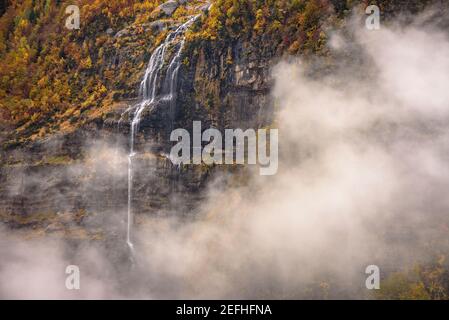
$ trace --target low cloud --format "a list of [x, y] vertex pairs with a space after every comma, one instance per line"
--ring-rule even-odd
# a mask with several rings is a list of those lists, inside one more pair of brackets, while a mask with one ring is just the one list
[[[104, 248], [101, 244], [80, 246], [67, 257], [67, 248], [29, 243], [9, 246], [1, 239], [4, 259], [0, 262], [0, 296], [19, 298], [40, 297], [129, 298], [364, 298], [370, 295], [365, 286], [365, 267], [374, 263], [384, 272], [401, 269], [430, 258], [433, 253], [447, 252], [449, 202], [445, 194], [449, 187], [449, 131], [447, 127], [449, 112], [449, 41], [446, 31], [415, 24], [406, 27], [394, 26], [377, 31], [353, 30], [350, 38], [336, 32], [331, 40], [333, 55], [340, 57], [345, 66], [330, 74], [310, 77], [310, 72], [325, 61], [298, 61], [280, 63], [273, 71], [275, 82], [272, 94], [280, 107], [278, 115], [280, 157], [278, 175], [262, 177], [255, 170], [246, 186], [216, 183], [211, 185], [194, 221], [187, 222], [171, 217], [142, 216], [140, 225], [135, 228], [135, 252], [133, 265], [126, 257], [124, 239]], [[82, 263], [81, 291], [74, 296], [66, 293], [64, 265]]]

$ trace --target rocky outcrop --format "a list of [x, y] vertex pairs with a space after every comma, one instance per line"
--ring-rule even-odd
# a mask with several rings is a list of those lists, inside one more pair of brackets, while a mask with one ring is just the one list
[[181, 3], [182, 2], [174, 0], [170, 0], [165, 2], [160, 5], [153, 11], [151, 15], [155, 19], [163, 17], [170, 17], [174, 13]]
[[169, 16], [173, 14], [173, 12], [177, 9], [179, 5], [178, 1], [172, 0], [170, 0], [160, 5], [156, 10], [162, 10], [165, 14]]

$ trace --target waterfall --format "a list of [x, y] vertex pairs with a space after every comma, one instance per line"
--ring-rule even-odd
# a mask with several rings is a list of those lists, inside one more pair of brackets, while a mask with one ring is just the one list
[[[143, 112], [148, 108], [154, 106], [158, 99], [168, 102], [172, 112], [176, 103], [176, 94], [178, 73], [181, 63], [181, 56], [185, 41], [185, 32], [200, 15], [196, 15], [191, 17], [184, 23], [169, 33], [163, 43], [156, 48], [151, 56], [142, 81], [140, 85], [139, 95], [142, 100], [134, 106], [131, 120], [130, 145], [130, 150], [128, 156], [128, 185], [127, 228], [127, 233], [126, 242], [133, 255], [134, 249], [132, 239], [132, 226], [133, 220], [132, 203], [133, 181], [133, 158], [136, 154], [134, 149], [135, 145], [135, 137], [138, 132]], [[169, 58], [170, 53], [168, 52], [170, 47], [175, 47], [174, 52], [166, 70], [164, 79], [162, 79], [162, 72], [166, 59]], [[162, 88], [158, 91], [158, 85], [164, 80]], [[130, 108], [125, 113], [132, 111]]]

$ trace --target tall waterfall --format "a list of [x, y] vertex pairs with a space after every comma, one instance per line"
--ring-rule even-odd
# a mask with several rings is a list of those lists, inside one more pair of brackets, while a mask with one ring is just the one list
[[[135, 137], [138, 132], [143, 112], [157, 102], [161, 100], [168, 102], [172, 112], [176, 102], [177, 77], [181, 62], [181, 55], [185, 42], [185, 32], [200, 15], [196, 15], [191, 17], [184, 23], [168, 34], [164, 42], [153, 51], [140, 86], [140, 93], [141, 101], [132, 108], [131, 128], [130, 137], [130, 151], [128, 157], [128, 195], [127, 218], [127, 237], [126, 242], [132, 253], [134, 251], [132, 239], [132, 226], [133, 220], [132, 203], [133, 181], [133, 158], [135, 155]], [[170, 56], [168, 48], [175, 48], [170, 61], [166, 69], [165, 78], [162, 73], [165, 62]], [[160, 81], [163, 81], [162, 86]]]

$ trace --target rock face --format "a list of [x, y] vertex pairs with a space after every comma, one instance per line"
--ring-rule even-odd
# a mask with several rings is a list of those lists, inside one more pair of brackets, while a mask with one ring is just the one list
[[151, 22], [149, 25], [151, 29], [157, 32], [159, 32], [166, 29], [167, 27], [167, 23], [166, 21], [156, 20], [158, 21]]
[[[58, 213], [84, 216], [77, 223], [87, 228], [100, 227], [105, 219], [114, 219], [118, 221], [116, 225], [126, 217], [127, 203], [127, 150], [121, 150], [115, 136], [105, 124], [98, 126], [94, 125], [82, 129], [72, 134], [59, 136], [9, 151], [8, 155], [18, 163], [3, 164], [0, 168], [0, 216], [3, 222], [13, 227], [45, 227], [58, 221]], [[186, 214], [191, 211], [202, 197], [200, 191], [207, 179], [209, 172], [200, 166], [179, 168], [173, 165], [169, 159], [157, 153], [141, 152], [135, 161], [132, 205], [135, 212], [141, 214]], [[120, 137], [123, 141], [127, 141], [126, 137]]]
[[[271, 83], [269, 75], [270, 68], [276, 61], [276, 52], [244, 40], [215, 44], [205, 41], [195, 44], [187, 43], [182, 56], [190, 61], [180, 65], [177, 88], [178, 93], [174, 111], [170, 109], [163, 101], [148, 110], [143, 116], [136, 142], [137, 152], [132, 204], [136, 214], [167, 214], [186, 215], [191, 214], [204, 196], [207, 183], [212, 180], [218, 171], [236, 170], [228, 167], [194, 166], [174, 166], [166, 156], [173, 144], [169, 140], [171, 128], [183, 128], [191, 130], [193, 120], [201, 120], [203, 129], [213, 126], [221, 130], [227, 128], [256, 129], [270, 123], [273, 115], [273, 103], [269, 94]], [[104, 64], [113, 66], [125, 63], [144, 66], [130, 80], [130, 86], [137, 87], [130, 93], [135, 99], [119, 102], [108, 114], [100, 114], [75, 131], [67, 134], [60, 134], [17, 147], [11, 147], [1, 153], [0, 180], [0, 218], [13, 227], [38, 226], [48, 231], [60, 226], [59, 213], [72, 215], [76, 223], [89, 227], [101, 226], [104, 219], [116, 219], [118, 224], [126, 218], [127, 196], [127, 155], [129, 148], [129, 119], [125, 116], [119, 121], [124, 110], [138, 101], [138, 84], [149, 58], [144, 52], [134, 60], [128, 59], [139, 47], [137, 38], [133, 35], [139, 31], [128, 27], [114, 36], [125, 44], [105, 58]], [[144, 30], [161, 31], [170, 26], [168, 21], [157, 21], [142, 25]], [[177, 1], [168, 1], [159, 7], [169, 16], [179, 5]], [[160, 78], [161, 83], [167, 80]], [[118, 154], [118, 159], [112, 160]]]
[[178, 1], [172, 0], [170, 0], [160, 5], [156, 10], [162, 10], [165, 14], [166, 15], [171, 16], [176, 9], [177, 9], [179, 5]]

